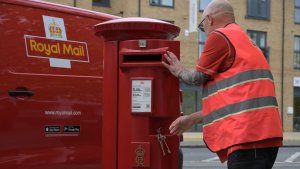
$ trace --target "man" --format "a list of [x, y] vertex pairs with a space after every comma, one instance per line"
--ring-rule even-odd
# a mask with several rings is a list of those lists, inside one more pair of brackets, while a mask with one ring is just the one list
[[180, 135], [196, 123], [203, 122], [203, 132], [204, 140], [210, 150], [216, 152], [222, 162], [228, 160], [227, 165], [229, 169], [271, 169], [277, 157], [278, 147], [282, 146], [282, 127], [275, 94], [275, 89], [272, 75], [268, 64], [261, 51], [251, 41], [242, 29], [236, 24], [233, 9], [229, 2], [225, 0], [213, 0], [204, 11], [199, 25], [199, 29], [205, 32], [208, 37], [202, 53], [195, 70], [188, 70], [183, 67], [173, 53], [168, 52], [164, 56], [169, 63], [162, 63], [175, 76], [187, 83], [195, 85], [202, 85], [203, 89], [203, 110], [190, 115], [182, 116], [175, 120], [170, 126], [170, 133]]

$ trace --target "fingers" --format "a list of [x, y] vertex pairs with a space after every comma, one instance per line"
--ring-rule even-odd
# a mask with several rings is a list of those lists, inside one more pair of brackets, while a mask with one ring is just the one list
[[180, 66], [179, 60], [177, 59], [176, 55], [175, 55], [171, 52], [167, 51], [163, 56], [167, 61], [169, 63], [167, 63], [164, 61], [162, 61], [162, 65], [168, 69], [173, 75], [177, 77], [178, 73], [178, 71], [179, 71], [181, 67]]
[[175, 129], [169, 132], [173, 135], [177, 135], [178, 136], [182, 135], [183, 131], [184, 130], [182, 130], [178, 128], [175, 130]]
[[183, 70], [183, 66], [180, 63], [176, 56], [177, 55], [175, 55], [171, 52], [167, 51], [163, 56], [169, 63], [169, 64], [163, 61], [162, 62], [163, 66], [167, 68], [175, 77], [178, 77], [179, 73]]
[[171, 61], [176, 62], [178, 61], [177, 57], [173, 52], [167, 51], [167, 55], [168, 55]]
[[167, 60], [170, 64], [171, 58], [171, 57], [168, 51], [164, 54], [164, 56]]
[[181, 117], [178, 118], [170, 125], [169, 129], [171, 134], [174, 135], [178, 135], [178, 136], [182, 134], [184, 131], [182, 127], [183, 127], [181, 123]]
[[164, 58], [168, 61], [171, 66], [172, 64], [172, 60], [169, 54], [167, 52], [165, 55], [164, 53]]
[[162, 65], [165, 67], [170, 70], [170, 65], [164, 62], [162, 62]]
[[175, 54], [173, 52], [167, 51], [167, 54], [170, 58], [174, 59], [172, 58], [176, 58]]
[[178, 120], [176, 119], [177, 120], [173, 121], [169, 128], [169, 130], [171, 130], [176, 127], [177, 123]]
[[177, 135], [181, 133], [182, 131], [180, 127], [181, 126], [175, 126], [170, 129], [170, 134], [175, 135]]
[[178, 62], [178, 60], [175, 54], [171, 52], [167, 51], [166, 54], [164, 54], [165, 59], [169, 62], [170, 65], [173, 65]]
[[164, 54], [164, 58], [169, 62], [169, 64], [163, 61], [162, 60], [162, 65], [171, 71], [172, 62], [170, 56], [168, 54]]

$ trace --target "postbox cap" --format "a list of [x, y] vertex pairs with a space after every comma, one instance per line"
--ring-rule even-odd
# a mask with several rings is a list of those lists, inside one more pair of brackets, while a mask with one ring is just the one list
[[173, 24], [159, 20], [147, 18], [137, 17], [129, 17], [125, 18], [111, 20], [95, 25], [94, 29], [96, 34], [103, 37], [105, 41], [118, 40], [122, 41], [123, 40], [147, 39], [173, 39], [178, 36], [180, 32], [180, 28]]

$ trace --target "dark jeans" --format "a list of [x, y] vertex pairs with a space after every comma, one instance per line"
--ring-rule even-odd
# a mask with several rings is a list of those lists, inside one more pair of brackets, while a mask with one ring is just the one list
[[230, 154], [228, 158], [228, 162], [227, 163], [228, 169], [270, 169], [272, 168], [277, 156], [278, 151], [278, 147], [275, 147], [271, 148], [263, 148], [255, 149], [237, 150]]

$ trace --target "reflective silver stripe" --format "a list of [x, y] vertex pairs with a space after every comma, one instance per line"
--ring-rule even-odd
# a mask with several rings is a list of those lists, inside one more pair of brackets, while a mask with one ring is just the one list
[[211, 124], [215, 122], [234, 115], [244, 113], [251, 111], [256, 110], [273, 107], [275, 108], [276, 107], [277, 108], [278, 106], [276, 98], [272, 96], [268, 96], [266, 97], [256, 98], [233, 104], [223, 107], [211, 113], [204, 117], [203, 122], [204, 125], [202, 126], [204, 127]]
[[273, 81], [273, 77], [271, 72], [269, 70], [263, 69], [260, 69], [256, 70], [252, 70], [240, 73], [234, 76], [227, 79], [225, 79], [216, 83], [211, 86], [210, 86], [203, 90], [203, 99], [207, 99], [205, 98], [213, 95], [218, 92], [228, 89], [241, 84], [253, 81], [262, 80], [269, 80]]

